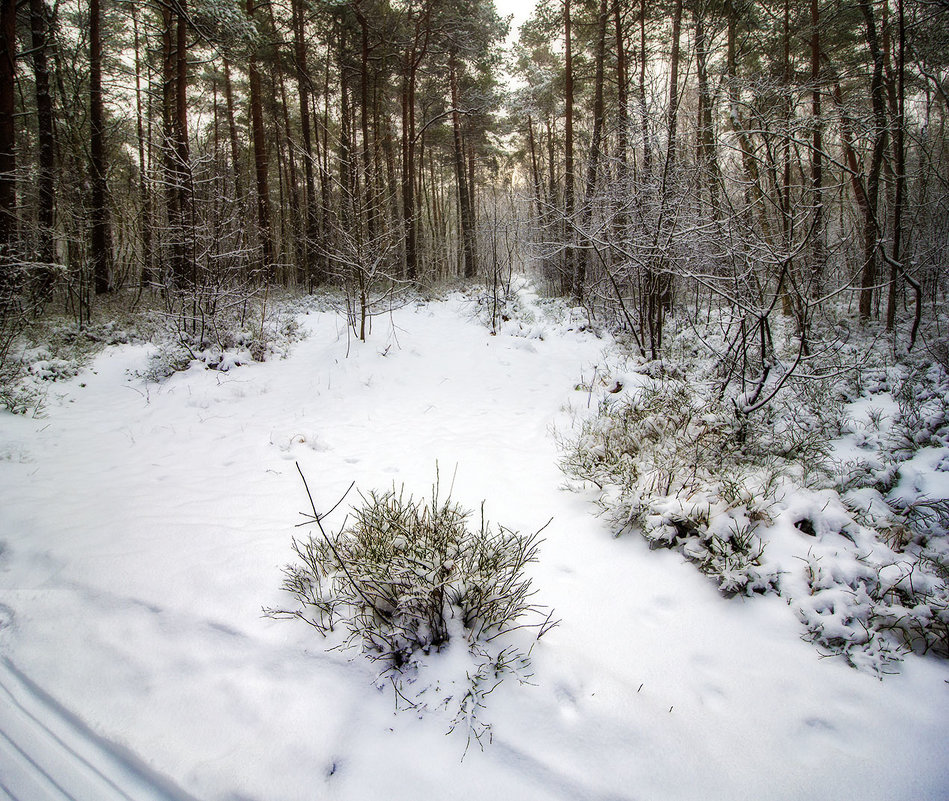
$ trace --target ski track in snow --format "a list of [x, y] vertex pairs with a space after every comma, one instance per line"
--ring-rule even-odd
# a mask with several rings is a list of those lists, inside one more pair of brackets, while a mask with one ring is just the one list
[[[881, 682], [817, 655], [788, 607], [778, 598], [727, 601], [676, 553], [651, 551], [636, 537], [614, 540], [585, 495], [563, 492], [551, 427], [570, 423], [563, 404], [586, 408], [587, 394], [573, 391], [582, 371], [588, 377], [609, 341], [551, 327], [544, 340], [489, 334], [450, 301], [402, 309], [377, 321], [369, 343], [349, 343], [336, 315], [314, 312], [299, 318], [310, 334], [288, 358], [218, 374], [195, 367], [156, 386], [127, 376], [144, 368], [146, 348], [110, 348], [73, 381], [52, 385], [45, 419], [0, 418], [0, 800], [251, 801], [516, 798], [520, 801], [861, 798], [941, 801], [949, 795], [949, 668], [932, 660], [908, 659], [902, 675]], [[437, 466], [443, 490], [455, 479], [454, 499], [517, 531], [535, 530], [553, 516], [534, 572], [539, 602], [553, 606], [562, 622], [534, 648], [535, 687], [507, 681], [493, 693], [486, 713], [494, 743], [470, 749], [463, 763], [464, 736], [447, 736], [445, 716], [396, 712], [392, 693], [373, 686], [374, 666], [357, 655], [326, 650], [318, 634], [301, 623], [264, 619], [261, 608], [289, 603], [278, 590], [299, 512], [308, 509], [294, 463], [300, 464], [321, 510], [330, 507], [353, 479], [363, 491], [406, 484], [407, 491], [428, 495]]]
[[66, 801], [195, 801], [192, 797], [146, 767], [134, 755], [98, 736], [80, 719], [59, 704], [13, 665], [8, 658], [0, 659], [0, 766], [0, 789], [6, 798], [16, 801], [59, 799]]

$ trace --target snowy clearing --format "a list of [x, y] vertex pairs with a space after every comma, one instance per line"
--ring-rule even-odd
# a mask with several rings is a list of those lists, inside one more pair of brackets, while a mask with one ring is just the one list
[[[148, 345], [111, 346], [76, 377], [52, 385], [42, 419], [0, 414], [0, 799], [213, 799], [252, 800], [414, 798], [621, 799], [944, 799], [949, 791], [949, 664], [908, 656], [899, 674], [882, 681], [820, 654], [804, 640], [796, 613], [780, 597], [726, 599], [677, 552], [651, 551], [639, 536], [614, 539], [588, 494], [565, 492], [553, 428], [570, 426], [569, 404], [585, 409], [589, 395], [574, 388], [601, 360], [612, 341], [539, 319], [524, 336], [491, 336], [459, 298], [408, 306], [376, 320], [369, 343], [350, 342], [337, 314], [314, 311], [298, 318], [308, 336], [285, 358], [220, 373], [197, 365], [156, 385], [131, 376], [146, 368]], [[506, 680], [487, 700], [493, 742], [469, 748], [444, 713], [396, 711], [394, 692], [374, 685], [376, 666], [354, 653], [328, 652], [316, 631], [300, 622], [267, 619], [261, 609], [289, 603], [279, 588], [300, 514], [309, 507], [295, 464], [299, 463], [322, 510], [332, 505], [353, 481], [364, 491], [397, 487], [426, 496], [439, 469], [443, 482], [455, 475], [453, 499], [516, 531], [534, 532], [552, 517], [532, 573], [539, 603], [553, 607], [562, 622], [534, 647], [532, 685]], [[345, 508], [327, 521], [341, 526]]]

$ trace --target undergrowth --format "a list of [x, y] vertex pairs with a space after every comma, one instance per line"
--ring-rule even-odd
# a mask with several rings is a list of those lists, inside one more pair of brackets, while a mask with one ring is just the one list
[[50, 304], [31, 315], [19, 314], [15, 323], [6, 325], [0, 363], [0, 406], [14, 413], [38, 412], [52, 385], [76, 377], [97, 353], [107, 346], [150, 343], [153, 347], [146, 365], [135, 375], [149, 381], [160, 381], [199, 362], [209, 369], [222, 370], [286, 354], [293, 343], [303, 337], [294, 315], [308, 306], [309, 298], [296, 299], [288, 295], [267, 298], [264, 294], [229, 298], [222, 292], [200, 302], [187, 292], [146, 293], [129, 290], [97, 299], [95, 318], [81, 320]]
[[[771, 366], [774, 390], [765, 403], [748, 404], [746, 394], [722, 381], [723, 364], [702, 351], [695, 335], [679, 334], [666, 360], [638, 364], [631, 356], [595, 373], [593, 381], [580, 385], [590, 409], [577, 411], [573, 430], [562, 438], [562, 468], [569, 477], [598, 487], [598, 502], [618, 533], [639, 532], [653, 548], [674, 548], [715, 581], [725, 596], [777, 593], [788, 600], [805, 628], [805, 638], [815, 643], [823, 654], [842, 657], [851, 665], [881, 675], [895, 670], [898, 662], [909, 652], [949, 657], [949, 501], [919, 489], [911, 463], [919, 454], [938, 461], [936, 471], [949, 471], [949, 369], [919, 356], [891, 366], [881, 348], [872, 346], [858, 359], [859, 344], [848, 340], [831, 350], [822, 369], [812, 364], [803, 375], [783, 377], [781, 360]], [[845, 413], [845, 404], [871, 392], [890, 392], [898, 410], [891, 421], [870, 413], [876, 431], [862, 431], [857, 438], [868, 457], [843, 465], [833, 459], [833, 441], [843, 434], [858, 435]], [[860, 367], [846, 370], [847, 360]]]
[[816, 416], [806, 426], [800, 417], [794, 424], [776, 424], [786, 410], [776, 404], [755, 417], [737, 414], [729, 400], [715, 394], [711, 385], [664, 372], [655, 377], [642, 373], [624, 379], [628, 386], [602, 397], [594, 414], [581, 419], [574, 434], [564, 440], [562, 467], [570, 477], [593, 483], [601, 489], [599, 504], [609, 514], [619, 533], [635, 528], [655, 547], [676, 548], [716, 580], [724, 594], [751, 594], [778, 590], [779, 576], [763, 562], [764, 544], [758, 532], [771, 522], [771, 511], [788, 476], [805, 484], [819, 482], [827, 456], [826, 433], [828, 422]]

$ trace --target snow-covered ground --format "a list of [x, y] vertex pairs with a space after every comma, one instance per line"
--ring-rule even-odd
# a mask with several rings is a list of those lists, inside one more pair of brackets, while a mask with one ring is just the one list
[[[601, 359], [611, 341], [541, 320], [526, 336], [490, 335], [458, 298], [406, 307], [376, 320], [369, 343], [350, 342], [337, 314], [313, 311], [299, 319], [309, 335], [285, 358], [219, 373], [197, 365], [156, 385], [131, 376], [146, 367], [148, 346], [110, 347], [75, 378], [53, 385], [42, 418], [0, 414], [0, 799], [186, 799], [248, 801], [308, 799], [657, 799], [944, 799], [949, 796], [949, 665], [934, 659], [907, 657], [900, 674], [881, 681], [820, 654], [804, 640], [796, 613], [779, 597], [728, 600], [677, 552], [651, 551], [639, 537], [614, 538], [586, 495], [564, 491], [553, 428], [569, 425], [568, 405], [585, 408], [589, 396], [574, 387]], [[493, 742], [469, 748], [444, 713], [397, 711], [394, 693], [374, 684], [377, 666], [353, 653], [327, 652], [317, 632], [299, 621], [273, 620], [260, 610], [292, 603], [279, 589], [300, 515], [309, 505], [294, 463], [299, 463], [321, 508], [330, 507], [353, 481], [363, 490], [400, 486], [426, 496], [438, 469], [444, 482], [454, 474], [454, 499], [515, 530], [533, 532], [553, 516], [533, 572], [538, 602], [554, 607], [562, 623], [533, 647], [533, 685], [506, 680], [486, 701]], [[329, 522], [343, 523], [343, 508]]]

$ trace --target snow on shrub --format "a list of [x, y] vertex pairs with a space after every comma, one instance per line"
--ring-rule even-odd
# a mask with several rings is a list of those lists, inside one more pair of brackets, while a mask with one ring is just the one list
[[[870, 412], [868, 426], [879, 435], [867, 436], [858, 431], [854, 443], [868, 455], [847, 464], [837, 479], [836, 485], [855, 520], [876, 534], [876, 541], [865, 543], [860, 557], [868, 566], [869, 574], [845, 582], [864, 602], [847, 613], [846, 626], [865, 632], [831, 641], [830, 645], [853, 661], [854, 643], [882, 632], [902, 652], [932, 653], [949, 658], [949, 501], [932, 478], [949, 469], [949, 372], [942, 363], [911, 360], [889, 371], [886, 380], [872, 387], [877, 393], [890, 392], [897, 408], [885, 427], [883, 412]], [[817, 639], [827, 646], [827, 637], [820, 635]]]
[[474, 318], [491, 330], [492, 335], [503, 335], [531, 340], [543, 340], [555, 332], [590, 331], [600, 337], [600, 331], [591, 323], [589, 313], [581, 306], [571, 306], [562, 298], [541, 298], [532, 280], [522, 275], [515, 275], [505, 282], [489, 283], [484, 289], [470, 296]]
[[596, 484], [602, 490], [599, 501], [621, 531], [637, 528], [653, 547], [675, 547], [717, 581], [726, 595], [761, 593], [776, 589], [779, 577], [762, 563], [764, 545], [757, 533], [762, 523], [767, 522], [780, 475], [793, 470], [795, 464], [770, 452], [807, 453], [812, 464], [823, 457], [817, 437], [801, 437], [799, 429], [789, 426], [764, 431], [760, 419], [739, 418], [723, 401], [701, 391], [701, 385], [661, 370], [657, 379], [648, 375], [654, 365], [646, 365], [647, 375], [638, 375], [639, 385], [622, 392], [609, 393], [600, 401], [596, 413], [580, 421], [578, 433], [564, 442], [563, 468], [569, 476]]
[[[440, 496], [437, 481], [429, 500], [416, 499], [402, 489], [361, 495], [361, 503], [353, 508], [351, 521], [336, 533], [326, 531], [314, 504], [310, 522], [317, 525], [318, 535], [292, 540], [297, 562], [286, 567], [283, 587], [299, 604], [294, 610], [267, 610], [272, 616], [299, 618], [327, 636], [340, 630], [345, 637], [338, 647], [356, 648], [383, 667], [379, 676], [391, 680], [399, 699], [415, 708], [452, 707], [453, 721], [479, 740], [490, 728], [477, 717], [485, 696], [508, 674], [524, 679], [530, 666], [529, 649], [510, 636], [516, 630], [533, 628], [537, 640], [552, 626], [551, 615], [533, 603], [534, 590], [525, 568], [537, 559], [540, 531], [526, 536], [486, 521], [482, 512], [479, 526], [470, 525], [471, 512]], [[443, 676], [435, 655], [449, 652], [462, 667], [452, 676]], [[426, 683], [425, 673], [440, 676]]]
[[159, 382], [178, 372], [188, 370], [194, 363], [203, 364], [205, 368], [222, 372], [254, 362], [262, 362], [275, 356], [285, 358], [294, 343], [302, 339], [304, 335], [295, 316], [300, 310], [306, 308], [305, 301], [295, 302], [289, 299], [270, 300], [268, 304], [261, 303], [255, 314], [235, 309], [219, 312], [199, 329], [183, 325], [178, 317], [165, 315], [161, 329], [151, 338], [157, 347], [150, 355], [146, 368], [135, 374], [146, 381]]
[[[776, 592], [787, 599], [805, 628], [805, 637], [826, 654], [843, 657], [851, 665], [881, 675], [892, 671], [903, 656], [911, 651], [949, 657], [949, 501], [938, 495], [938, 485], [927, 478], [949, 468], [949, 379], [941, 366], [869, 371], [875, 391], [893, 391], [898, 411], [891, 422], [881, 410], [868, 409], [868, 430], [859, 431], [855, 421], [845, 421], [837, 397], [850, 395], [826, 381], [790, 382], [769, 403], [750, 414], [742, 414], [740, 398], [731, 399], [721, 392], [706, 364], [685, 357], [681, 363], [650, 362], [613, 379], [604, 373], [597, 384], [601, 398], [594, 412], [581, 417], [563, 444], [562, 467], [569, 476], [598, 485], [600, 506], [609, 514], [619, 532], [638, 530], [651, 546], [675, 548], [715, 580], [726, 596]], [[831, 441], [843, 431], [867, 457], [836, 464], [830, 459]]]

